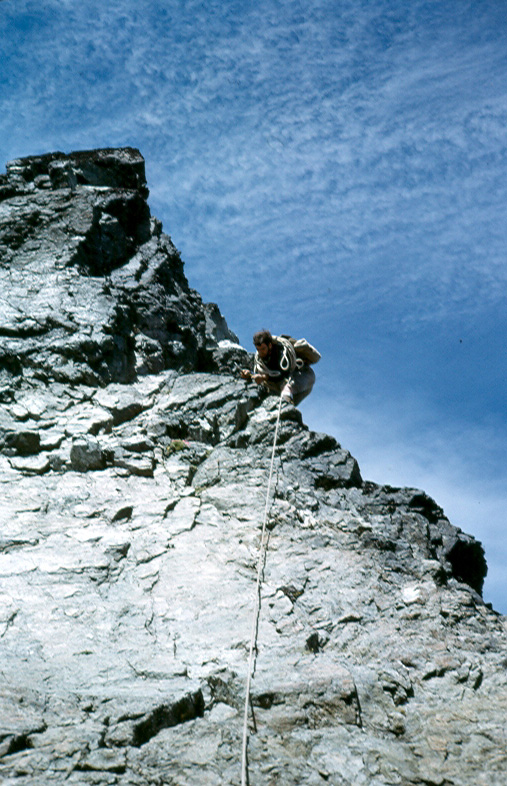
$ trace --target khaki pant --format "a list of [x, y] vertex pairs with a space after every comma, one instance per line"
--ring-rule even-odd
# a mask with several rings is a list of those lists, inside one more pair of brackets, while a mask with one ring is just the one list
[[309, 365], [305, 365], [300, 369], [296, 369], [290, 380], [282, 382], [277, 387], [271, 383], [270, 387], [276, 388], [276, 392], [278, 392], [284, 400], [297, 406], [305, 397], [309, 395], [315, 382], [315, 374], [313, 370]]

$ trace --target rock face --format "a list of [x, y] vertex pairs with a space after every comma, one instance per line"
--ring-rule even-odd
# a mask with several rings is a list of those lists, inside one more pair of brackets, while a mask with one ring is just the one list
[[[0, 782], [7, 784], [239, 784], [245, 689], [266, 488], [278, 403], [237, 378], [237, 366], [249, 361], [215, 305], [206, 305], [188, 286], [177, 250], [148, 211], [143, 159], [137, 151], [126, 149], [35, 157], [11, 162], [0, 182], [1, 299], [0, 478], [2, 493], [0, 540]], [[307, 430], [297, 409], [283, 405], [268, 522], [269, 542], [263, 576], [248, 748], [249, 784], [494, 786], [505, 783], [507, 695], [505, 619], [483, 603], [480, 593], [487, 566], [480, 543], [451, 525], [438, 505], [420, 490], [383, 487], [362, 480], [356, 460], [331, 437]]]
[[54, 154], [17, 160], [7, 165], [7, 174], [0, 182], [0, 289], [2, 301], [0, 369], [19, 376], [22, 372], [43, 381], [53, 379], [72, 384], [104, 385], [110, 382], [133, 382], [137, 376], [169, 368], [210, 370], [218, 368], [212, 353], [219, 346], [216, 340], [206, 347], [206, 331], [220, 330], [220, 338], [238, 341], [222, 324], [220, 312], [203, 306], [200, 296], [188, 287], [180, 257], [168, 236], [162, 234], [160, 222], [150, 218], [143, 160], [138, 151], [126, 149], [97, 151], [70, 155]]

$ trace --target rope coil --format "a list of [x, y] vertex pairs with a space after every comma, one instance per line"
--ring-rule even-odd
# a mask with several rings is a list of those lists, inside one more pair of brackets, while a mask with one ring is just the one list
[[248, 712], [250, 700], [251, 683], [254, 667], [254, 653], [256, 649], [258, 628], [260, 612], [260, 597], [262, 576], [265, 563], [267, 548], [266, 528], [270, 505], [269, 500], [273, 473], [275, 453], [283, 398], [280, 395], [274, 436], [266, 498], [264, 517], [262, 528], [257, 575], [255, 602], [250, 643], [248, 669], [244, 713], [242, 753], [241, 776], [241, 786], [247, 786], [248, 780], [247, 748], [248, 738]]

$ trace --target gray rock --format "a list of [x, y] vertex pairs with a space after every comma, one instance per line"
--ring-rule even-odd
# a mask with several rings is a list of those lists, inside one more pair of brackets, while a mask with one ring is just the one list
[[72, 469], [81, 472], [104, 469], [106, 465], [106, 459], [103, 451], [98, 441], [89, 437], [82, 437], [75, 440], [72, 445], [70, 452], [70, 460]]
[[40, 448], [40, 435], [38, 431], [25, 430], [27, 431], [6, 432], [4, 439], [7, 450], [11, 448], [20, 455], [25, 456], [39, 452]]
[[[179, 255], [147, 209], [143, 159], [135, 150], [40, 156], [13, 162], [0, 180], [1, 293], [5, 300], [0, 325], [0, 579], [0, 781], [7, 784], [239, 784], [246, 682], [252, 629], [257, 633], [248, 728], [249, 783], [307, 784], [500, 786], [505, 780], [506, 620], [485, 604], [480, 596], [487, 565], [481, 544], [451, 524], [437, 503], [420, 490], [381, 486], [363, 480], [356, 460], [330, 436], [308, 430], [296, 408], [283, 405], [270, 499], [266, 490], [278, 401], [239, 379], [234, 370], [249, 359], [214, 307], [206, 307], [187, 285]], [[267, 555], [259, 564], [262, 525], [267, 511]], [[261, 574], [259, 624], [253, 625], [258, 570]]]
[[7, 174], [0, 185], [0, 252], [6, 264], [0, 270], [0, 287], [10, 297], [2, 303], [0, 322], [0, 368], [10, 375], [24, 374], [76, 384], [102, 385], [111, 381], [133, 382], [138, 374], [156, 373], [166, 368], [216, 368], [220, 358], [212, 353], [218, 349], [218, 337], [235, 338], [215, 305], [204, 306], [199, 295], [188, 287], [180, 257], [169, 237], [160, 232], [160, 223], [150, 217], [142, 155], [134, 149], [81, 152], [69, 155], [58, 153], [16, 160], [7, 165]]
[[50, 467], [50, 459], [46, 456], [32, 456], [19, 459], [12, 459], [10, 463], [13, 468], [21, 473], [42, 475], [49, 471]]

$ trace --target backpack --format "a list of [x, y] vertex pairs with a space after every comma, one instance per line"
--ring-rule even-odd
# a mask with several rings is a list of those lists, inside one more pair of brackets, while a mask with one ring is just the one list
[[321, 359], [321, 355], [316, 348], [311, 345], [305, 338], [297, 339], [290, 336], [283, 335], [282, 337], [290, 341], [295, 351], [297, 358], [305, 363], [310, 364], [316, 363]]

